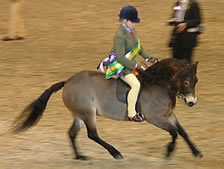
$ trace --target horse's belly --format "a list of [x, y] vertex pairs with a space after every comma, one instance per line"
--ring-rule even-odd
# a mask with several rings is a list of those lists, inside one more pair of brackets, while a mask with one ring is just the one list
[[68, 109], [77, 115], [84, 113], [82, 112], [89, 113], [96, 113], [99, 115], [107, 117], [112, 119], [121, 120], [125, 119], [126, 115], [126, 104], [119, 102], [116, 96], [116, 86], [113, 80], [105, 80], [102, 76], [95, 72], [81, 72], [69, 79], [66, 83], [64, 87], [63, 94], [63, 99], [64, 103]]

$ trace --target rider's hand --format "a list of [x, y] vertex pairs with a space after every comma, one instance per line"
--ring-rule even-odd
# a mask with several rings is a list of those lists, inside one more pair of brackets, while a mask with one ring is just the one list
[[147, 62], [155, 63], [158, 62], [158, 58], [154, 57], [149, 57], [144, 60]]
[[139, 75], [139, 70], [141, 69], [139, 64], [136, 63], [135, 68], [133, 70], [134, 75], [137, 75], [135, 76]]

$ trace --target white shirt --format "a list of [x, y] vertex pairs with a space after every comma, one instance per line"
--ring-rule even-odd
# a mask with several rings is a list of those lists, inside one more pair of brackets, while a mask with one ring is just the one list
[[180, 4], [179, 2], [179, 6], [175, 6], [174, 8], [175, 12], [175, 15], [176, 21], [180, 22], [184, 21], [185, 12], [186, 12], [189, 1], [190, 0], [179, 0]]

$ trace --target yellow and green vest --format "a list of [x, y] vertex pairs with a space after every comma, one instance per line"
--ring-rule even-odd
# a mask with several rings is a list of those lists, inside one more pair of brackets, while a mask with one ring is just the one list
[[[125, 67], [125, 66], [119, 63], [117, 59], [116, 59], [111, 63], [109, 64], [106, 70], [106, 79], [108, 79], [112, 76], [116, 74], [116, 75], [121, 73], [122, 71]], [[139, 53], [141, 52], [141, 48], [140, 41], [138, 40], [136, 45], [134, 46], [132, 50], [125, 55], [126, 58], [130, 60], [134, 60]]]

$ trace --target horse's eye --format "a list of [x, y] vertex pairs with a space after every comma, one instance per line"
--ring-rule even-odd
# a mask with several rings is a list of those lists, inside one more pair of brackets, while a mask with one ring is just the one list
[[190, 82], [188, 81], [184, 81], [184, 85], [187, 87], [191, 86], [190, 85]]

